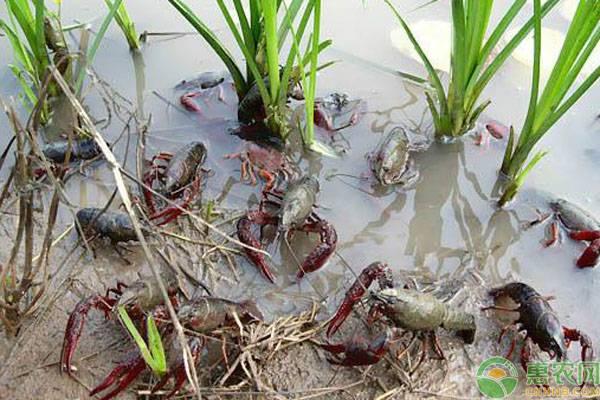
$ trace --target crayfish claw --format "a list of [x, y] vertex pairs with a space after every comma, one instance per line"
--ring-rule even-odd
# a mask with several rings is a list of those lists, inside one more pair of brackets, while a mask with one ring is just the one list
[[585, 362], [594, 359], [594, 353], [593, 344], [591, 338], [586, 334], [577, 329], [568, 328], [563, 326], [563, 331], [565, 338], [566, 346], [568, 347], [572, 341], [576, 341], [580, 343], [581, 349], [581, 360]]
[[362, 297], [373, 282], [375, 280], [383, 276], [391, 276], [389, 268], [386, 263], [378, 262], [373, 262], [363, 270], [354, 283], [346, 293], [345, 298], [333, 317], [330, 322], [326, 333], [328, 337], [335, 333], [348, 316], [353, 307]]
[[[342, 344], [319, 344], [323, 349], [331, 353], [336, 354], [335, 358], [328, 358], [329, 363], [345, 366], [363, 366], [376, 364], [381, 359], [388, 349], [390, 334], [388, 330], [386, 332], [378, 336], [370, 342], [361, 337], [352, 338], [348, 343]], [[344, 353], [343, 358], [336, 355]]]
[[102, 309], [105, 313], [108, 312], [114, 301], [97, 295], [83, 299], [76, 305], [74, 310], [70, 315], [66, 327], [61, 354], [61, 371], [71, 375], [72, 369], [71, 362], [84, 327], [85, 321], [89, 312], [92, 307]]
[[600, 256], [600, 239], [595, 239], [585, 250], [577, 261], [577, 266], [580, 268], [594, 267], [597, 263]]

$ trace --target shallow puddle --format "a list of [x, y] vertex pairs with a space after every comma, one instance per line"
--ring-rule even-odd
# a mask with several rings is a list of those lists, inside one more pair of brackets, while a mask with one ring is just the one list
[[[220, 289], [232, 298], [255, 298], [270, 318], [307, 309], [314, 300], [324, 303], [331, 312], [361, 269], [376, 259], [389, 263], [395, 271], [412, 270], [441, 279], [464, 276], [465, 271], [474, 270], [491, 286], [514, 280], [526, 282], [545, 295], [556, 296], [553, 305], [565, 325], [578, 328], [588, 333], [596, 343], [600, 343], [600, 325], [590, 311], [600, 307], [598, 272], [594, 269], [578, 270], [574, 263], [584, 246], [565, 238], [560, 246], [544, 248], [545, 226], [523, 227], [537, 217], [536, 208], [547, 212], [546, 193], [567, 198], [600, 216], [599, 134], [600, 90], [593, 88], [553, 129], [538, 146], [551, 151], [530, 176], [516, 202], [504, 210], [496, 210], [494, 187], [506, 140], [492, 139], [490, 147], [476, 145], [476, 131], [449, 145], [434, 143], [426, 152], [414, 153], [420, 179], [409, 190], [377, 188], [369, 174], [367, 157], [384, 134], [399, 125], [424, 135], [431, 135], [431, 123], [421, 90], [391, 73], [395, 70], [423, 72], [412, 56], [398, 52], [397, 33], [389, 35], [398, 26], [383, 3], [371, 1], [365, 10], [359, 1], [325, 2], [323, 36], [332, 38], [335, 46], [324, 55], [324, 60], [340, 60], [320, 74], [318, 93], [344, 92], [367, 103], [366, 110], [359, 123], [332, 136], [320, 135], [321, 140], [347, 149], [338, 160], [292, 150], [292, 158], [303, 172], [318, 177], [321, 183], [318, 214], [333, 224], [339, 236], [338, 252], [325, 267], [297, 283], [295, 262], [285, 244], [270, 246], [277, 285], [269, 284], [248, 261], [240, 264], [240, 283]], [[258, 203], [260, 187], [240, 182], [240, 161], [224, 159], [224, 155], [241, 150], [242, 141], [229, 132], [235, 126], [236, 96], [226, 83], [223, 98], [213, 94], [207, 101], [197, 100], [203, 112], [193, 113], [180, 108], [175, 84], [197, 73], [224, 69], [195, 34], [176, 38], [151, 37], [141, 56], [133, 60], [119, 31], [113, 26], [101, 48], [94, 67], [100, 76], [152, 118], [146, 138], [146, 158], [159, 151], [172, 151], [191, 141], [202, 141], [208, 145], [208, 166], [213, 172], [206, 182], [203, 199], [217, 199], [225, 209], [245, 209]], [[510, 59], [487, 89], [484, 97], [494, 100], [480, 120], [482, 124], [492, 119], [519, 127], [525, 115], [529, 91], [528, 69], [515, 59]], [[68, 182], [67, 193], [77, 206], [103, 206], [114, 189], [112, 175], [104, 164], [96, 163]], [[189, 31], [188, 25], [162, 0], [127, 3], [139, 31]], [[405, 14], [410, 23], [425, 24], [432, 20], [448, 20], [447, 1]], [[96, 6], [69, 4], [64, 21], [93, 19], [98, 11]], [[128, 146], [124, 136], [115, 148], [118, 158], [127, 160], [126, 168], [135, 171], [135, 135]], [[4, 61], [0, 68], [1, 96], [15, 95], [17, 87]], [[567, 21], [558, 10], [546, 20], [553, 29], [565, 32]], [[291, 243], [302, 257], [313, 243], [298, 235]], [[103, 132], [111, 143], [121, 135], [117, 122]], [[71, 222], [71, 214], [62, 208], [59, 219], [63, 227]], [[90, 109], [103, 112], [99, 98], [89, 98]], [[209, 25], [224, 27], [223, 22], [208, 14]], [[6, 41], [0, 40], [0, 54], [8, 54]], [[402, 1], [400, 10], [409, 11], [413, 2]], [[6, 119], [0, 118], [0, 131], [7, 131]], [[0, 148], [6, 144], [7, 135], [0, 136]], [[101, 274], [110, 282], [110, 270]], [[493, 331], [484, 340], [496, 340]], [[499, 1], [498, 8], [511, 2]]]

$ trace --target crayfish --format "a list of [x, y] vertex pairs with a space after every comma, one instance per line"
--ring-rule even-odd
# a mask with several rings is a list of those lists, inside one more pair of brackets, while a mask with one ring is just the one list
[[[328, 337], [336, 332], [351, 312], [355, 304], [361, 300], [372, 283], [377, 279], [381, 290], [369, 293], [369, 301], [371, 305], [369, 312], [369, 322], [373, 322], [383, 316], [393, 324], [395, 328], [400, 328], [421, 336], [422, 344], [421, 358], [415, 369], [420, 365], [425, 356], [429, 341], [433, 342], [433, 349], [442, 360], [444, 356], [434, 331], [440, 327], [454, 331], [468, 344], [473, 343], [476, 329], [474, 316], [444, 303], [431, 294], [404, 287], [395, 286], [388, 265], [380, 262], [374, 262], [363, 270], [355, 282], [347, 292], [342, 303], [329, 323], [327, 330]], [[321, 344], [322, 348], [339, 356], [329, 361], [346, 366], [368, 365], [377, 363], [387, 352], [392, 334], [387, 330], [370, 343], [359, 337], [346, 343], [334, 344]], [[343, 353], [344, 358], [338, 357]]]
[[412, 152], [422, 150], [428, 146], [428, 143], [424, 141], [411, 140], [406, 130], [401, 127], [396, 127], [389, 132], [380, 142], [375, 151], [368, 155], [370, 163], [370, 167], [375, 177], [381, 185], [387, 186], [392, 185], [399, 185], [405, 187], [410, 186], [418, 180], [419, 176], [419, 172], [415, 167]]
[[[200, 142], [192, 142], [179, 150], [174, 154], [162, 152], [152, 157], [150, 169], [144, 174], [144, 198], [150, 213], [149, 220], [158, 220], [157, 225], [165, 224], [175, 219], [189, 206], [192, 201], [200, 192], [203, 169], [202, 167], [206, 159], [207, 150], [205, 145]], [[156, 181], [160, 185], [155, 189], [170, 200], [179, 199], [178, 205], [166, 205], [162, 209], [158, 209], [152, 192], [150, 188], [154, 189]]]
[[110, 211], [104, 211], [98, 208], [82, 208], [76, 214], [76, 218], [82, 230], [82, 236], [86, 236], [89, 234], [100, 237], [108, 237], [113, 244], [121, 242], [136, 241], [137, 237], [129, 216], [123, 213]]
[[[41, 150], [45, 158], [52, 163], [53, 170], [57, 165], [65, 163], [67, 160], [67, 154], [69, 162], [74, 162], [84, 160], [89, 160], [94, 158], [101, 154], [101, 150], [94, 139], [84, 139], [80, 140], [75, 140], [70, 143], [67, 141], [50, 142], [42, 146]], [[41, 178], [47, 173], [43, 168], [37, 168], [32, 172], [36, 178]]]
[[[146, 319], [149, 314], [157, 321], [162, 338], [166, 338], [171, 347], [177, 346], [169, 320], [168, 314], [157, 286], [143, 281], [137, 281], [129, 286], [118, 282], [115, 288], [108, 289], [105, 295], [93, 295], [80, 301], [70, 315], [66, 328], [61, 357], [61, 370], [72, 376], [73, 370], [72, 360], [90, 309], [96, 309], [103, 312], [108, 320], [117, 306], [123, 305], [140, 331], [145, 333]], [[185, 329], [202, 334], [202, 337], [190, 336], [188, 342], [194, 361], [197, 362], [207, 337], [218, 328], [233, 326], [237, 319], [243, 323], [262, 321], [262, 315], [253, 302], [245, 302], [239, 303], [215, 297], [198, 296], [181, 305], [174, 289], [169, 289], [170, 302], [176, 310], [178, 318]], [[113, 369], [102, 382], [91, 391], [91, 396], [112, 388], [101, 400], [108, 400], [116, 396], [130, 385], [147, 367], [138, 349], [127, 354], [124, 360]], [[172, 377], [175, 381], [173, 388], [166, 398], [170, 397], [179, 391], [186, 380], [185, 364], [181, 356], [171, 360], [168, 373], [151, 389], [155, 392], [165, 386]], [[181, 354], [181, 349], [174, 348]]]
[[363, 108], [364, 104], [362, 100], [350, 100], [348, 95], [343, 93], [332, 93], [324, 97], [315, 99], [314, 110], [314, 124], [330, 132], [336, 132], [352, 126], [358, 123], [361, 116], [364, 112]]
[[187, 80], [183, 80], [175, 86], [175, 90], [185, 90], [184, 94], [180, 96], [180, 103], [188, 111], [200, 113], [202, 110], [194, 101], [196, 97], [204, 96], [206, 92], [216, 88], [217, 92], [217, 96], [220, 101], [224, 101], [224, 93], [222, 85], [229, 76], [229, 74], [225, 72], [206, 72], [200, 74], [195, 78]]
[[[332, 225], [313, 212], [313, 208], [319, 188], [319, 183], [315, 178], [305, 177], [291, 185], [283, 197], [273, 192], [266, 192], [265, 196], [270, 196], [277, 200], [263, 199], [258, 210], [250, 210], [237, 223], [237, 235], [241, 242], [255, 248], [262, 249], [261, 241], [251, 232], [254, 225], [264, 226], [269, 225], [276, 226], [279, 233], [287, 233], [288, 242], [295, 230], [310, 233], [319, 233], [320, 241], [299, 266], [300, 270], [297, 274], [297, 279], [301, 279], [306, 273], [314, 272], [323, 266], [335, 250], [337, 243], [337, 233]], [[263, 254], [245, 247], [246, 254], [268, 280], [274, 284], [275, 278]], [[264, 211], [264, 207], [267, 203], [279, 207], [279, 212], [274, 214]]]
[[280, 151], [274, 147], [251, 142], [246, 142], [242, 151], [235, 153], [225, 155], [224, 158], [229, 159], [239, 159], [241, 162], [241, 180], [247, 180], [253, 185], [257, 184], [256, 173], [265, 180], [264, 192], [272, 191], [276, 183], [278, 174], [286, 180], [294, 174], [290, 161], [284, 152]]
[[[578, 330], [565, 327], [561, 324], [557, 315], [550, 305], [547, 298], [542, 296], [534, 289], [528, 285], [520, 282], [515, 282], [490, 290], [490, 296], [495, 300], [506, 295], [519, 305], [515, 309], [497, 306], [497, 305], [486, 307], [482, 310], [495, 310], [519, 313], [519, 318], [513, 323], [502, 329], [499, 339], [499, 343], [504, 335], [508, 330], [513, 330], [526, 333], [524, 344], [521, 350], [520, 359], [523, 369], [527, 371], [527, 364], [530, 360], [533, 343], [537, 344], [541, 350], [549, 354], [551, 358], [556, 358], [560, 361], [566, 359], [567, 349], [572, 341], [579, 341], [581, 345], [581, 360], [585, 361], [593, 359], [593, 346], [590, 337]], [[516, 334], [511, 343], [507, 358], [511, 356], [516, 344]]]
[[569, 233], [569, 237], [573, 240], [591, 242], [578, 259], [576, 265], [581, 268], [592, 267], [596, 265], [600, 257], [600, 222], [587, 211], [576, 205], [564, 199], [558, 199], [550, 202], [550, 206], [553, 212], [544, 216], [539, 220], [534, 221], [532, 225], [540, 222], [550, 217], [555, 217], [551, 225], [551, 238], [544, 243], [546, 247], [550, 246], [557, 242], [560, 236], [559, 224]]

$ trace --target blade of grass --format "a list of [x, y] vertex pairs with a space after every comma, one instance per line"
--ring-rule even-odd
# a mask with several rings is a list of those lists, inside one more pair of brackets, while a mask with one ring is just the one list
[[[154, 358], [146, 343], [132, 321], [123, 305], [119, 305], [117, 309], [120, 319], [137, 346], [143, 359], [153, 372], [159, 375], [166, 373], [166, 362], [161, 370], [161, 366]], [[152, 323], [148, 322], [148, 330], [150, 333], [151, 324]], [[155, 334], [158, 332], [155, 325], [154, 324]], [[151, 315], [147, 320], [151, 322]], [[164, 360], [164, 350], [163, 352], [163, 362]]]
[[429, 75], [430, 80], [433, 87], [436, 92], [439, 104], [440, 104], [440, 114], [446, 114], [448, 109], [448, 105], [446, 102], [446, 95], [440, 79], [435, 69], [415, 38], [412, 32], [397, 10], [389, 0], [384, 0], [396, 17], [403, 28], [416, 51], [424, 64]]
[[[116, 0], [109, 9], [109, 12], [104, 19], [85, 57], [84, 61], [87, 65], [91, 65], [95, 57], [97, 51], [105, 35], [107, 30], [114, 18], [117, 11], [123, 0]], [[86, 68], [82, 68], [77, 79], [75, 87], [75, 92], [80, 96], [83, 83], [85, 76]]]
[[[274, 103], [278, 99], [278, 95], [281, 79], [279, 69], [279, 42], [277, 34], [277, 6], [275, 0], [262, 0], [261, 2], [263, 14], [263, 22], [265, 31], [267, 55], [267, 62], [269, 82], [269, 86], [271, 102]], [[266, 101], [265, 105], [269, 103]]]
[[164, 374], [167, 370], [167, 366], [165, 353], [160, 333], [158, 330], [153, 317], [150, 314], [147, 318], [147, 326], [148, 342], [153, 360], [155, 364], [155, 372], [160, 375]]
[[[467, 92], [469, 93], [473, 103], [481, 96], [481, 94], [489, 82], [512, 53], [527, 36], [534, 26], [534, 17], [532, 17], [513, 37], [494, 58], [490, 64], [486, 67], [472, 87], [467, 88]], [[498, 30], [493, 32], [499, 36], [493, 36], [494, 40], [492, 42], [492, 35], [488, 41], [486, 51], [488, 57], [497, 42], [505, 31]], [[560, 0], [548, 0], [542, 8], [541, 13], [542, 19], [557, 5]], [[515, 15], [509, 14], [514, 18], [516, 15], [516, 10], [511, 8], [509, 12], [515, 12]], [[508, 28], [508, 24], [502, 26], [504, 30]]]
[[187, 5], [183, 0], [168, 0], [171, 5], [185, 18], [204, 39], [222, 61], [231, 75], [235, 85], [239, 98], [243, 97], [249, 88], [247, 82], [232, 56], [216, 36], [212, 30], [202, 22], [199, 18]]
[[[246, 60], [247, 66], [251, 71], [264, 103], [266, 105], [270, 104], [271, 102], [270, 96], [259, 70], [258, 65], [247, 47], [246, 47], [242, 37], [232, 17], [223, 1], [224, 0], [217, 0], [217, 3], [225, 19], [227, 24]], [[175, 0], [168, 0], [173, 1]]]

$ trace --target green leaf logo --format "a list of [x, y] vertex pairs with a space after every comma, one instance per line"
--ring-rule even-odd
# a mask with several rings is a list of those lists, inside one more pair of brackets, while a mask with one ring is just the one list
[[481, 363], [476, 374], [476, 379], [480, 392], [489, 398], [496, 399], [502, 399], [512, 394], [516, 389], [518, 382], [518, 373], [516, 368], [512, 362], [502, 357], [492, 357]]

